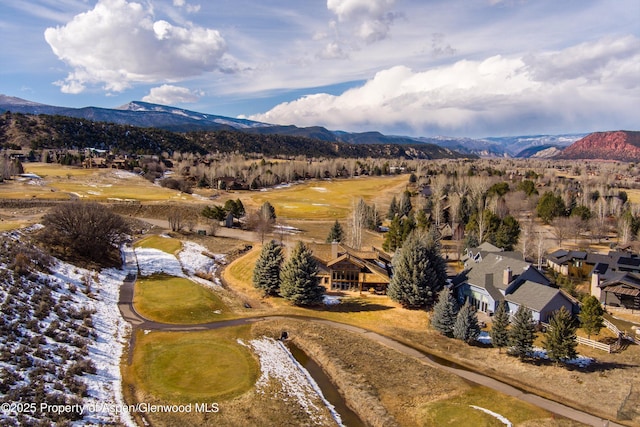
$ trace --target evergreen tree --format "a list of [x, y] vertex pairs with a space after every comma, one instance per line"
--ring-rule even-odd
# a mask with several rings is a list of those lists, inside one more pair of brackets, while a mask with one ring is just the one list
[[535, 194], [538, 194], [537, 190], [533, 181], [529, 180], [524, 180], [518, 184], [517, 189], [523, 191], [527, 197], [529, 197]]
[[592, 334], [599, 334], [600, 330], [604, 327], [603, 316], [604, 311], [600, 303], [596, 297], [591, 294], [583, 299], [582, 304], [581, 311], [579, 315], [580, 324], [585, 333], [587, 333], [589, 340], [591, 335]]
[[342, 242], [344, 238], [344, 231], [338, 220], [336, 220], [326, 240], [326, 243], [338, 242]]
[[493, 317], [492, 326], [490, 333], [493, 346], [500, 349], [509, 345], [509, 336], [508, 332], [509, 320], [508, 306], [506, 301], [499, 302], [495, 313]]
[[489, 241], [497, 247], [502, 248], [506, 251], [512, 251], [519, 239], [520, 231], [520, 226], [518, 221], [512, 215], [507, 215], [502, 221], [498, 228], [493, 236], [489, 237]]
[[542, 196], [538, 202], [536, 209], [537, 215], [542, 219], [545, 224], [549, 224], [554, 217], [565, 215], [566, 207], [561, 196], [557, 196], [549, 191]]
[[467, 301], [460, 310], [457, 315], [454, 325], [453, 334], [454, 338], [470, 343], [476, 340], [480, 334], [481, 329], [478, 323], [477, 315], [475, 307], [471, 306], [468, 301]]
[[210, 219], [214, 219], [218, 221], [224, 221], [227, 214], [225, 210], [222, 206], [216, 205], [211, 206], [207, 206], [201, 211], [201, 215], [205, 217]]
[[281, 282], [280, 277], [281, 268], [283, 261], [282, 247], [273, 241], [269, 241], [262, 249], [259, 257], [256, 262], [253, 274], [253, 283], [256, 288], [261, 290], [265, 296], [270, 296], [277, 295], [279, 291]]
[[282, 297], [291, 301], [296, 305], [313, 305], [322, 303], [325, 288], [319, 284], [318, 267], [311, 251], [305, 246], [303, 242], [299, 241], [294, 248], [289, 258], [283, 266], [281, 273], [281, 278], [280, 293]]
[[245, 209], [240, 199], [234, 200], [231, 199], [226, 201], [224, 205], [224, 209], [226, 213], [231, 213], [234, 218], [240, 218], [245, 215]]
[[509, 333], [510, 354], [517, 356], [521, 359], [523, 359], [532, 351], [535, 338], [535, 332], [531, 310], [522, 305], [518, 309], [514, 317]]
[[399, 210], [399, 215], [402, 216], [408, 216], [412, 209], [412, 205], [410, 197], [411, 197], [411, 193], [407, 190], [405, 190], [402, 195], [400, 201], [398, 208]]
[[266, 202], [264, 202], [260, 209], [260, 215], [265, 218], [268, 218], [270, 221], [275, 222], [276, 218], [276, 214], [275, 209], [267, 200]]
[[544, 347], [547, 351], [547, 354], [550, 359], [557, 362], [563, 359], [574, 359], [577, 355], [576, 348], [577, 344], [576, 335], [576, 327], [571, 314], [563, 305], [560, 310], [554, 312], [550, 320], [550, 324], [545, 335]]
[[405, 308], [415, 309], [433, 306], [435, 294], [445, 286], [447, 277], [445, 263], [440, 254], [439, 248], [432, 236], [419, 233], [414, 231], [408, 237], [401, 248], [392, 259], [393, 274], [387, 290], [388, 296], [393, 300], [400, 303]]
[[453, 337], [454, 329], [457, 316], [457, 303], [451, 292], [448, 288], [443, 288], [438, 294], [438, 300], [433, 309], [430, 322], [431, 326], [437, 331], [443, 335], [449, 337]]
[[420, 209], [417, 213], [415, 217], [415, 223], [416, 227], [422, 230], [428, 231], [430, 224], [429, 219], [425, 210], [424, 209]]
[[388, 211], [387, 218], [391, 220], [395, 218], [399, 211], [399, 209], [396, 197], [394, 194]]

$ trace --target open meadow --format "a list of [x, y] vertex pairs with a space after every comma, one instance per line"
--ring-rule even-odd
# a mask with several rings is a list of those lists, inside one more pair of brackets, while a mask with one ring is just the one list
[[24, 163], [25, 174], [36, 174], [40, 179], [18, 177], [13, 181], [0, 184], [0, 198], [9, 199], [29, 199], [64, 200], [80, 199], [106, 202], [187, 200], [194, 197], [189, 195], [155, 185], [140, 176], [130, 172], [120, 170], [99, 168], [89, 169], [45, 163]]
[[248, 199], [247, 204], [257, 209], [265, 202], [269, 202], [275, 207], [277, 216], [290, 220], [325, 220], [329, 221], [346, 219], [357, 201], [361, 197], [369, 204], [375, 204], [380, 212], [385, 212], [393, 196], [397, 196], [403, 192], [408, 182], [408, 177], [404, 175], [386, 177], [364, 177], [345, 179], [323, 180], [314, 180], [290, 186], [252, 193]]

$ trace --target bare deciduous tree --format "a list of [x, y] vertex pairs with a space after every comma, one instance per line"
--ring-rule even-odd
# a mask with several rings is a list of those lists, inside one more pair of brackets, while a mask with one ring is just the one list
[[68, 251], [77, 256], [86, 258], [101, 263], [109, 260], [109, 252], [123, 242], [130, 230], [123, 218], [100, 205], [96, 203], [71, 202], [55, 206], [42, 220], [45, 227], [42, 237], [44, 241], [61, 249], [65, 255], [70, 255]]
[[354, 200], [351, 215], [349, 219], [349, 238], [350, 246], [355, 249], [360, 249], [362, 245], [362, 230], [365, 224], [366, 206], [365, 201], [361, 198], [357, 201]]
[[183, 210], [177, 207], [171, 209], [171, 211], [168, 216], [168, 220], [169, 226], [173, 232], [178, 232], [185, 227], [185, 214]]
[[556, 239], [558, 246], [562, 246], [563, 241], [570, 235], [570, 231], [568, 226], [570, 219], [566, 217], [558, 217], [553, 220], [551, 224], [552, 228], [552, 233]]
[[544, 233], [541, 229], [536, 232], [536, 238], [537, 260], [537, 265], [538, 269], [542, 269], [542, 260], [544, 255], [545, 249], [544, 244], [546, 239], [545, 238]]

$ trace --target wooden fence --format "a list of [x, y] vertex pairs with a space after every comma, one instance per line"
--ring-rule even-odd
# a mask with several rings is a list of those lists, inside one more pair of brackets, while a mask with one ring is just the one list
[[[579, 336], [576, 336], [576, 340], [578, 344], [584, 345], [610, 353], [612, 352], [612, 345], [606, 344]], [[548, 324], [540, 321], [540, 325], [541, 325], [548, 329], [551, 326]], [[614, 328], [616, 327], [611, 324]]]
[[611, 345], [606, 344], [578, 336], [577, 335], [576, 340], [579, 344], [589, 346], [593, 348], [605, 351], [609, 353], [611, 353], [612, 349], [611, 350]]
[[607, 329], [611, 330], [614, 333], [618, 336], [622, 336], [622, 338], [632, 342], [638, 345], [640, 345], [640, 339], [633, 336], [633, 332], [630, 333], [632, 334], [627, 334], [624, 332], [619, 330], [616, 326], [606, 319], [603, 319], [603, 323]]

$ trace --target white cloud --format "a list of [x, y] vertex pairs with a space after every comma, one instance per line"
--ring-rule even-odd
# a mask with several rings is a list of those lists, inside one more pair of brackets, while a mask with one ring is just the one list
[[142, 98], [142, 101], [159, 104], [168, 105], [172, 105], [182, 103], [193, 103], [199, 101], [200, 94], [193, 91], [188, 88], [165, 84], [159, 87], [155, 87], [151, 89], [149, 94]]
[[[327, 0], [327, 9], [337, 17], [338, 22], [332, 21], [329, 25], [338, 33], [342, 30], [346, 31], [349, 35], [363, 42], [372, 43], [387, 38], [392, 24], [397, 15], [391, 11], [397, 0]], [[333, 44], [338, 43], [335, 40]]]
[[44, 37], [57, 57], [73, 69], [62, 82], [57, 82], [63, 92], [74, 93], [82, 92], [87, 85], [102, 84], [106, 90], [119, 92], [137, 83], [150, 83], [164, 81], [177, 81], [223, 68], [228, 69], [233, 68], [223, 64], [225, 60], [226, 43], [218, 31], [194, 25], [177, 26], [163, 20], [154, 20], [154, 13], [150, 5], [124, 0], [100, 0], [92, 10], [76, 15], [67, 25], [46, 29]]
[[347, 53], [343, 50], [339, 43], [335, 42], [330, 42], [332, 43], [327, 44], [324, 49], [320, 52], [318, 56], [322, 59], [344, 59], [348, 57]]
[[195, 5], [193, 5], [186, 3], [186, 0], [173, 0], [173, 5], [180, 8], [181, 7], [185, 8], [186, 11], [190, 13], [194, 13], [199, 11], [201, 7], [199, 4]]
[[291, 102], [280, 104], [264, 114], [254, 115], [252, 119], [266, 122], [306, 126], [323, 125], [332, 129], [361, 130], [377, 129], [388, 132], [409, 127], [415, 134], [436, 133], [489, 135], [495, 132], [533, 132], [541, 126], [559, 131], [595, 126], [616, 115], [620, 122], [633, 123], [640, 100], [640, 40], [631, 36], [586, 43], [560, 51], [510, 58], [498, 55], [479, 61], [462, 60], [450, 65], [423, 71], [415, 71], [403, 66], [392, 67], [379, 72], [362, 86], [347, 91], [338, 96], [323, 94], [308, 95]]
[[342, 21], [364, 16], [375, 19], [385, 15], [395, 4], [395, 0], [327, 0], [327, 8], [335, 14]]

